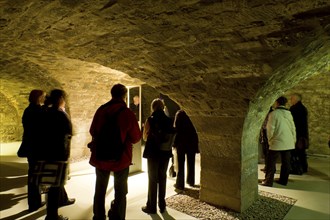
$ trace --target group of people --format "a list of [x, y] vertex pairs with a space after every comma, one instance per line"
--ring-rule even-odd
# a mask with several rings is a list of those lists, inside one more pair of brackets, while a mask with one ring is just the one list
[[260, 135], [260, 141], [263, 147], [263, 153], [265, 157], [265, 167], [262, 169], [265, 173], [265, 178], [260, 184], [264, 186], [273, 186], [275, 171], [276, 173], [276, 163], [279, 156], [281, 157], [281, 167], [279, 179], [276, 179], [275, 182], [282, 185], [287, 185], [290, 173], [300, 175], [307, 172], [308, 168], [306, 149], [308, 149], [309, 140], [308, 137], [308, 113], [306, 108], [302, 103], [302, 96], [296, 93], [291, 95], [290, 102], [291, 100], [291, 105], [289, 109], [286, 107], [288, 101], [286, 97], [282, 96], [278, 98], [270, 109], [263, 124]]
[[[89, 132], [92, 137], [92, 141], [88, 146], [91, 151], [89, 163], [95, 167], [96, 179], [93, 203], [93, 220], [105, 220], [107, 215], [109, 219], [118, 220], [125, 219], [126, 214], [129, 167], [132, 163], [132, 146], [143, 138], [145, 142], [143, 157], [147, 159], [148, 171], [148, 193], [146, 206], [142, 207], [142, 211], [148, 214], [153, 214], [157, 212], [157, 198], [160, 213], [166, 212], [166, 204], [165, 200], [167, 173], [169, 161], [173, 156], [172, 147], [176, 148], [178, 159], [178, 172], [175, 187], [183, 191], [185, 174], [184, 163], [187, 155], [187, 184], [195, 186], [195, 154], [199, 153], [197, 133], [189, 117], [183, 110], [179, 110], [176, 114], [174, 121], [165, 114], [165, 105], [163, 100], [158, 98], [154, 99], [151, 104], [151, 115], [145, 120], [143, 133], [138, 124], [138, 120], [135, 114], [126, 104], [127, 94], [127, 88], [121, 84], [115, 84], [111, 89], [111, 100], [97, 109], [93, 118]], [[63, 90], [56, 89], [52, 91], [45, 101], [46, 93], [40, 89], [31, 91], [29, 99], [30, 103], [24, 112], [22, 119], [24, 131], [20, 152], [27, 149], [28, 154], [23, 156], [28, 158], [29, 169], [28, 192], [28, 199], [29, 211], [36, 211], [45, 204], [41, 198], [39, 186], [30, 181], [34, 174], [33, 171], [38, 161], [68, 161], [70, 156], [70, 145], [72, 133], [72, 126], [70, 118], [65, 109], [66, 95]], [[97, 141], [105, 127], [105, 123], [110, 123], [108, 118], [115, 115], [115, 122], [119, 129], [118, 138], [122, 141], [123, 149], [119, 159], [100, 159], [97, 155], [98, 148]], [[62, 220], [67, 218], [58, 214], [58, 207], [73, 204], [76, 199], [69, 199], [63, 186], [51, 186], [48, 191], [46, 220]], [[111, 172], [114, 177], [114, 198], [107, 213], [105, 207], [106, 192]], [[173, 141], [168, 142], [169, 148], [160, 147], [161, 141], [155, 138], [159, 128], [172, 134]]]
[[[166, 212], [166, 203], [165, 199], [168, 164], [173, 155], [172, 148], [176, 149], [178, 171], [174, 187], [182, 191], [185, 187], [185, 161], [187, 157], [187, 176], [186, 183], [192, 187], [195, 185], [195, 156], [199, 152], [197, 132], [186, 112], [182, 110], [177, 111], [174, 121], [166, 115], [164, 100], [157, 98], [151, 102], [151, 115], [145, 120], [143, 133], [140, 129], [136, 115], [126, 104], [127, 94], [127, 88], [121, 84], [116, 84], [111, 89], [111, 100], [98, 108], [93, 118], [90, 131], [93, 140], [97, 140], [105, 125], [108, 121], [109, 116], [116, 115], [116, 122], [118, 127], [120, 139], [124, 147], [123, 152], [118, 160], [104, 160], [97, 157], [98, 147], [89, 146], [91, 151], [90, 164], [95, 167], [96, 179], [93, 207], [93, 220], [106, 220], [105, 202], [106, 192], [111, 172], [114, 177], [114, 198], [107, 213], [108, 219], [120, 220], [125, 219], [126, 214], [129, 167], [132, 163], [132, 146], [143, 138], [145, 145], [143, 157], [147, 159], [148, 181], [148, 192], [146, 205], [142, 207], [142, 211], [149, 214], [157, 213], [157, 198], [160, 213]], [[19, 156], [27, 157], [29, 166], [28, 175], [28, 204], [30, 213], [45, 205], [41, 198], [39, 186], [35, 185], [31, 180], [37, 161], [68, 161], [70, 156], [70, 145], [72, 133], [72, 126], [70, 118], [65, 109], [66, 95], [64, 91], [59, 89], [53, 89], [48, 97], [43, 90], [32, 90], [29, 97], [30, 104], [23, 113], [22, 122], [24, 130], [21, 146], [19, 150]], [[262, 141], [264, 145], [265, 163], [265, 178], [261, 184], [267, 186], [273, 186], [277, 158], [281, 156], [281, 169], [279, 179], [274, 181], [282, 185], [287, 185], [290, 172], [294, 173], [292, 169], [292, 160], [296, 157], [296, 162], [303, 172], [307, 172], [308, 166], [306, 152], [308, 145], [307, 109], [301, 102], [301, 95], [294, 93], [291, 97], [291, 108], [287, 109], [287, 98], [282, 96], [277, 99], [268, 114], [262, 128]], [[58, 207], [74, 204], [75, 199], [69, 199], [65, 190], [64, 186], [52, 186], [48, 189], [47, 204], [47, 213], [46, 220], [68, 219], [58, 214]], [[157, 133], [161, 129], [173, 134], [173, 140], [168, 148], [162, 147]]]
[[[35, 168], [38, 161], [68, 161], [70, 153], [70, 141], [72, 134], [72, 125], [69, 115], [65, 112], [66, 95], [63, 90], [56, 89], [51, 91], [50, 95], [47, 97], [45, 92], [41, 90], [31, 90], [29, 97], [29, 105], [24, 111], [22, 118], [22, 122], [24, 130], [21, 145], [18, 152], [18, 156], [23, 157], [27, 157], [29, 167], [28, 172], [28, 210], [31, 212], [38, 210], [40, 207], [44, 206], [46, 202], [42, 200], [40, 187], [32, 180]], [[75, 199], [69, 198], [63, 185], [59, 186], [55, 186], [48, 189], [47, 210], [46, 220], [54, 220], [60, 219], [63, 217], [58, 215], [58, 208], [62, 206], [70, 205], [74, 203]]]
[[[194, 155], [198, 152], [198, 141], [197, 134], [188, 116], [182, 110], [177, 113], [175, 124], [165, 113], [165, 105], [163, 99], [155, 98], [151, 104], [151, 115], [145, 120], [143, 133], [139, 127], [138, 120], [135, 112], [128, 108], [126, 108], [117, 115], [119, 127], [122, 141], [125, 145], [125, 150], [119, 160], [98, 160], [96, 156], [97, 151], [97, 147], [91, 147], [91, 153], [90, 164], [96, 168], [96, 182], [93, 207], [93, 220], [102, 220], [106, 219], [105, 201], [106, 191], [109, 179], [110, 173], [113, 172], [114, 178], [114, 198], [107, 213], [108, 219], [120, 220], [125, 219], [127, 202], [126, 197], [128, 192], [127, 179], [128, 181], [129, 167], [132, 162], [132, 145], [143, 139], [145, 142], [145, 148], [142, 156], [147, 159], [148, 181], [148, 193], [146, 205], [142, 207], [142, 211], [148, 214], [154, 214], [157, 210], [157, 198], [158, 200], [158, 206], [161, 213], [165, 212], [166, 208], [165, 196], [166, 194], [166, 188], [167, 172], [169, 161], [172, 156], [172, 142], [169, 148], [161, 148], [161, 142], [158, 138], [157, 133], [160, 129], [169, 133], [175, 134], [173, 147], [177, 148], [180, 155], [177, 183], [183, 190], [184, 186], [184, 166], [184, 157], [180, 154], [185, 154], [188, 150], [190, 142], [185, 142], [180, 139], [185, 139], [187, 132], [183, 131], [182, 127], [185, 122], [190, 121], [188, 130], [195, 132], [194, 145], [191, 145], [191, 149], [196, 149]], [[118, 111], [121, 107], [126, 106], [127, 90], [125, 86], [121, 84], [116, 84], [111, 89], [111, 99], [108, 105], [98, 108], [95, 114], [91, 126], [90, 133], [94, 140], [99, 136], [104, 125], [106, 117], [113, 114]], [[188, 166], [188, 184], [194, 185], [194, 156], [190, 155]]]

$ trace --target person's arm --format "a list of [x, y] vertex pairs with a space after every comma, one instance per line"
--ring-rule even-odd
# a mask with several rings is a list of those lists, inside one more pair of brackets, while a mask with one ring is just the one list
[[305, 107], [303, 112], [302, 119], [302, 136], [308, 139], [308, 113], [306, 108]]
[[102, 119], [100, 117], [101, 112], [100, 108], [98, 108], [94, 115], [90, 128], [89, 133], [90, 131], [91, 136], [94, 137], [98, 134], [99, 130], [99, 123], [101, 122], [98, 122]]
[[65, 156], [66, 160], [68, 160], [70, 156], [71, 150], [71, 140], [73, 132], [72, 131], [72, 124], [70, 119], [66, 113], [63, 113], [64, 117], [65, 133]]
[[119, 114], [118, 123], [120, 127], [120, 130], [122, 141], [129, 145], [137, 143], [141, 139], [142, 135], [140, 128], [134, 113], [128, 108], [126, 108], [123, 112]]
[[145, 124], [143, 132], [143, 140], [146, 141], [147, 141], [147, 138], [149, 134], [150, 128], [150, 124], [148, 119], [150, 118], [148, 118], [145, 123]]
[[131, 110], [129, 114], [131, 116], [129, 117], [132, 124], [132, 128], [131, 126], [129, 137], [130, 135], [130, 141], [133, 145], [134, 144], [141, 140], [142, 134], [142, 133], [137, 120], [135, 115]]
[[275, 128], [275, 124], [274, 113], [272, 113], [274, 112], [270, 113], [267, 124], [266, 129], [267, 127], [267, 134], [268, 142], [272, 139], [274, 132]]
[[291, 114], [291, 119], [289, 121], [290, 132], [292, 133], [293, 139], [295, 143], [296, 141], [296, 129], [293, 119], [292, 115]]

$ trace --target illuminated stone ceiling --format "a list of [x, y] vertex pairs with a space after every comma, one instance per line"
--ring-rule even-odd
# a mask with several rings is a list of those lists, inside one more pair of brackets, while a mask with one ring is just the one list
[[[88, 131], [91, 119], [97, 107], [109, 98], [109, 90], [111, 85], [118, 82], [128, 85], [138, 85], [145, 84], [169, 96], [188, 112], [199, 131], [202, 149], [202, 175], [217, 180], [212, 174], [212, 163], [206, 164], [203, 155], [215, 156], [216, 160], [231, 163], [231, 168], [236, 167], [236, 162], [242, 166], [252, 167], [250, 159], [256, 157], [256, 135], [265, 114], [276, 97], [311, 76], [329, 74], [329, 69], [330, 0], [171, 0], [167, 1], [153, 0], [12, 0], [0, 0], [0, 34], [1, 126], [2, 141], [18, 141], [22, 135], [21, 116], [27, 104], [27, 96], [31, 89], [40, 88], [48, 91], [53, 88], [62, 88], [68, 92], [70, 100], [69, 104], [76, 135], [73, 145], [77, 156], [82, 154], [76, 149], [85, 147], [89, 137]], [[211, 200], [212, 190], [208, 185], [210, 191], [204, 190], [204, 196]], [[241, 202], [226, 205], [234, 209], [245, 209], [235, 207]], [[257, 173], [252, 168], [246, 175]], [[241, 194], [247, 195], [243, 188]]]

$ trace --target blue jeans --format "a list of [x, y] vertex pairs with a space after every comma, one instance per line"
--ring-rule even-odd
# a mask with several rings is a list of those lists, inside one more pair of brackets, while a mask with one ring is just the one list
[[[120, 220], [124, 220], [126, 215], [126, 196], [128, 192], [128, 187], [127, 183], [129, 171], [129, 167], [117, 172], [114, 172], [114, 199], [111, 204], [111, 207], [108, 213], [109, 219]], [[94, 217], [93, 215], [93, 220], [106, 220], [105, 209], [105, 202], [106, 192], [108, 184], [111, 171], [100, 170], [96, 168], [96, 181], [94, 198], [93, 209]]]

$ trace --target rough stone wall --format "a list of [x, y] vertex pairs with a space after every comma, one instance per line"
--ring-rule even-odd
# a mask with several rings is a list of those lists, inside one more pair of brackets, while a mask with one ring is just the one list
[[14, 142], [20, 140], [21, 140], [22, 134], [21, 123], [19, 115], [17, 111], [17, 107], [13, 105], [11, 100], [7, 100], [10, 98], [4, 96], [4, 94], [0, 94], [0, 102], [6, 104], [0, 105], [0, 123], [1, 121], [0, 132], [1, 137], [0, 139], [0, 143]]
[[283, 60], [282, 64], [276, 69], [266, 83], [261, 87], [253, 100], [249, 104], [249, 110], [245, 120], [242, 138], [241, 153], [241, 185], [241, 197], [247, 202], [256, 191], [253, 182], [248, 182], [257, 179], [257, 167], [252, 164], [257, 161], [258, 155], [258, 142], [261, 125], [270, 107], [279, 96], [283, 95], [294, 86], [315, 75], [328, 76], [330, 72], [330, 67], [329, 62], [330, 56], [328, 52], [330, 47], [330, 43], [329, 38], [317, 37], [313, 40], [305, 43], [304, 47], [298, 48], [294, 56], [289, 59]]
[[[81, 147], [85, 147], [88, 137], [88, 128], [93, 114], [98, 106], [108, 99], [108, 91], [114, 82], [124, 82], [130, 76], [127, 84], [136, 85], [146, 83], [174, 100], [188, 112], [201, 135], [201, 163], [202, 167], [201, 200], [228, 207], [238, 211], [244, 211], [257, 197], [256, 169], [257, 155], [256, 137], [266, 111], [275, 98], [300, 82], [304, 77], [308, 78], [324, 67], [328, 63], [329, 55], [322, 52], [313, 56], [313, 52], [329, 50], [329, 40], [330, 2], [326, 0], [278, 0], [248, 1], [232, 0], [216, 1], [208, 0], [148, 1], [126, 0], [111, 1], [105, 0], [65, 1], [67, 0], [45, 1], [32, 0], [28, 1], [8, 0], [1, 2], [0, 15], [0, 30], [1, 38], [0, 65], [1, 92], [6, 99], [1, 105], [16, 106], [6, 110], [5, 118], [16, 114], [18, 118], [26, 106], [26, 95], [33, 88], [39, 87], [48, 91], [55, 87], [63, 88], [69, 95], [69, 108], [74, 126], [73, 154], [82, 155]], [[322, 43], [308, 44], [315, 39]], [[125, 75], [118, 74], [115, 70], [119, 71]], [[295, 59], [303, 59], [300, 63]], [[220, 190], [215, 184], [221, 185]], [[304, 69], [303, 63], [308, 64]], [[229, 173], [227, 168], [234, 172]], [[307, 46], [307, 50], [301, 50]]]

